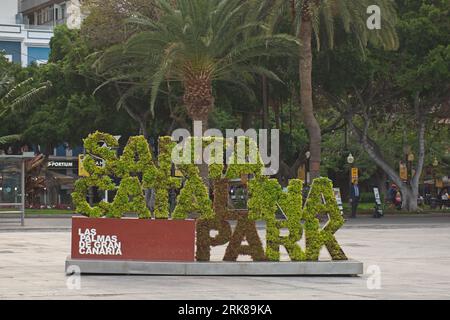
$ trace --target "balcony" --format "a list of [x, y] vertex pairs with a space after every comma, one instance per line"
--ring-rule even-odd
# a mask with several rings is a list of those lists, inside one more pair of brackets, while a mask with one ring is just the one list
[[38, 7], [44, 4], [55, 2], [56, 1], [48, 0], [20, 0], [19, 5], [19, 11], [21, 12], [25, 12], [33, 8]]
[[53, 33], [53, 25], [36, 25], [24, 24], [24, 29], [32, 31], [36, 30], [37, 31], [45, 31], [51, 33]]

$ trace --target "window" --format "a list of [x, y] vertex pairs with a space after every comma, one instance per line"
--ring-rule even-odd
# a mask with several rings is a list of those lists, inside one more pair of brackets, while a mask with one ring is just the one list
[[30, 25], [34, 25], [35, 23], [34, 14], [30, 14], [26, 16], [27, 20], [28, 20], [28, 24]]
[[47, 10], [48, 14], [48, 18], [47, 22], [54, 21], [55, 19], [54, 15], [54, 11], [53, 6], [50, 6], [50, 8], [49, 6]]
[[60, 8], [61, 8], [61, 19], [64, 19], [66, 15], [66, 4], [62, 4]]
[[35, 63], [39, 66], [39, 65], [43, 65], [48, 63], [48, 60], [38, 59], [34, 61], [36, 62]]

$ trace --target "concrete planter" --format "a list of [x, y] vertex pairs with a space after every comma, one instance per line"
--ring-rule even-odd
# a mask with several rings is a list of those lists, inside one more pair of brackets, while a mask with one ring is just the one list
[[72, 217], [72, 235], [71, 258], [81, 260], [117, 260], [140, 261], [158, 261], [193, 262], [195, 258], [195, 220], [147, 220], [132, 218], [115, 219], [99, 218]]

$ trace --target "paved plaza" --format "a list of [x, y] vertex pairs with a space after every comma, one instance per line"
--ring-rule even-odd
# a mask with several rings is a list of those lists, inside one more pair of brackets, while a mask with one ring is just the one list
[[[112, 276], [82, 275], [79, 289], [68, 288], [68, 284], [77, 283], [64, 274], [64, 262], [70, 250], [70, 219], [28, 219], [25, 228], [15, 226], [13, 221], [0, 220], [0, 299], [432, 299], [450, 299], [450, 217], [442, 216], [386, 217], [380, 220], [361, 218], [350, 221], [335, 235], [349, 257], [364, 262], [365, 275], [357, 277], [226, 277], [140, 276]], [[212, 252], [216, 259], [222, 254], [222, 248], [217, 248]], [[381, 277], [376, 277], [379, 269]]]

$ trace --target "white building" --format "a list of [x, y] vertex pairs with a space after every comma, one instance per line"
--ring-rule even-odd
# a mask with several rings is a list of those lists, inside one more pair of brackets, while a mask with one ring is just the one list
[[60, 24], [67, 24], [69, 28], [79, 28], [81, 24], [83, 16], [82, 17], [80, 0], [19, 0], [19, 11], [23, 18], [24, 23], [28, 25], [39, 26], [54, 26]]
[[39, 64], [47, 62], [50, 51], [49, 44], [50, 40], [53, 35], [53, 27], [59, 24], [67, 24], [69, 28], [78, 28], [81, 24], [83, 17], [80, 7], [80, 0], [1, 0], [0, 21], [0, 49], [10, 61], [26, 66], [34, 62]]

